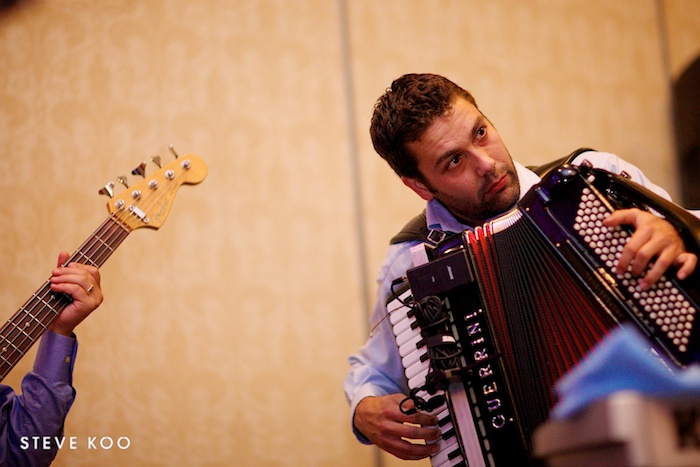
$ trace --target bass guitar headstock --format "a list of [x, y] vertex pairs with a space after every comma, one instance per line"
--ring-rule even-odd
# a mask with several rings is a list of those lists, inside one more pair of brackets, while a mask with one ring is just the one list
[[187, 154], [180, 157], [171, 149], [176, 159], [165, 166], [161, 166], [160, 157], [156, 156], [151, 159], [161, 168], [152, 175], [146, 175], [146, 162], [142, 163], [132, 171], [133, 175], [140, 176], [144, 179], [133, 185], [129, 185], [125, 176], [121, 176], [116, 179], [126, 188], [118, 195], [114, 195], [115, 183], [110, 182], [98, 192], [111, 198], [107, 205], [109, 211], [122, 225], [130, 230], [145, 227], [157, 229], [162, 225], [170, 211], [177, 189], [183, 184], [198, 184], [204, 179], [207, 173], [206, 164], [198, 156]]

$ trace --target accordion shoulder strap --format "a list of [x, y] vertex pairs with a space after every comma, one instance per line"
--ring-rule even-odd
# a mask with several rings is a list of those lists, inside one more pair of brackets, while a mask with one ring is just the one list
[[390, 244], [395, 244], [413, 240], [426, 241], [429, 231], [427, 223], [426, 213], [424, 209], [422, 212], [413, 218], [403, 227], [401, 231], [394, 236], [390, 241]]
[[[402, 243], [408, 241], [425, 241], [428, 237], [430, 230], [427, 225], [426, 213], [424, 209], [422, 212], [413, 218], [390, 240], [390, 244]], [[581, 153], [593, 150], [588, 148], [581, 148], [564, 157], [539, 166], [528, 166], [527, 168], [531, 170], [542, 178], [549, 172], [562, 164], [570, 162]]]
[[539, 166], [527, 166], [527, 168], [537, 174], [540, 178], [544, 178], [550, 172], [560, 166], [566, 163], [571, 163], [576, 157], [582, 153], [596, 150], [588, 148], [579, 148], [568, 155], [564, 157]]

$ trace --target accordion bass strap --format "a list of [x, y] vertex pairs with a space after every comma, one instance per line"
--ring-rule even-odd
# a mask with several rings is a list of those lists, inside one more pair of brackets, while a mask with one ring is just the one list
[[688, 251], [700, 256], [700, 220], [695, 216], [680, 206], [654, 193], [648, 189], [622, 176], [599, 169], [591, 169], [595, 174], [597, 188], [607, 193], [614, 199], [618, 199], [629, 207], [650, 208], [660, 214], [676, 228], [684, 241]]

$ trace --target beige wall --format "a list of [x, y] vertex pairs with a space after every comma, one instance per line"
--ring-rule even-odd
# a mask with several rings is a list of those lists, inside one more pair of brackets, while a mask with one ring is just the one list
[[[372, 104], [390, 81], [405, 72], [424, 71], [443, 73], [474, 92], [483, 111], [494, 121], [515, 158], [525, 163], [547, 162], [583, 145], [618, 153], [648, 171], [654, 180], [677, 194], [668, 105], [668, 75], [676, 76], [700, 50], [700, 3], [690, 0], [561, 1], [365, 0], [253, 0], [190, 2], [182, 0], [27, 0], [0, 17], [0, 147], [4, 169], [0, 174], [2, 228], [0, 294], [8, 318], [46, 278], [60, 248], [74, 251], [107, 216], [97, 189], [158, 153], [169, 163], [168, 146], [203, 157], [210, 172], [202, 185], [181, 187], [161, 231], [135, 230], [102, 269], [105, 305], [77, 329], [81, 348], [74, 375], [78, 397], [66, 423], [66, 435], [78, 438], [77, 450], [62, 449], [55, 465], [295, 465], [377, 466], [375, 449], [358, 445], [351, 434], [341, 385], [347, 366], [346, 357], [364, 341], [374, 282], [388, 237], [422, 206], [373, 152], [366, 132]], [[87, 438], [129, 437], [129, 449], [88, 450]], [[18, 388], [21, 377], [31, 366], [32, 353], [4, 381]], [[382, 455], [380, 464], [401, 464]]]

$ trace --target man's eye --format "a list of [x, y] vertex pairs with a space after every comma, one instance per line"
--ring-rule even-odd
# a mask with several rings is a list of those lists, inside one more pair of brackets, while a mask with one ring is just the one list
[[478, 129], [476, 133], [477, 139], [482, 139], [486, 134], [486, 127], [484, 126]]
[[447, 168], [448, 166], [448, 169], [455, 166], [456, 165], [461, 161], [462, 157], [461, 155], [456, 155], [450, 159]]

